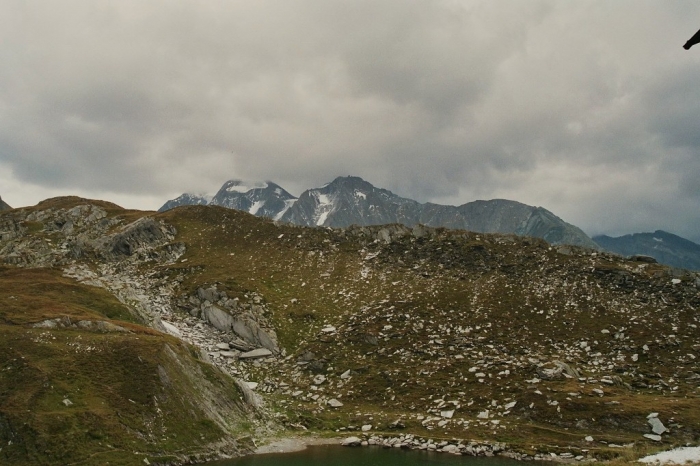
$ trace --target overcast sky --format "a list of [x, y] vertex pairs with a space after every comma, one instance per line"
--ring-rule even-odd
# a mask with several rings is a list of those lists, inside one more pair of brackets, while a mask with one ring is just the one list
[[378, 186], [422, 202], [460, 204], [478, 199], [504, 198], [544, 207], [590, 234], [614, 235], [663, 229], [700, 243], [700, 45], [686, 52], [681, 45], [700, 28], [700, 2], [666, 0], [538, 1], [472, 0], [216, 0], [198, 1], [2, 0], [0, 4], [0, 197], [15, 208], [67, 193], [108, 200], [130, 208], [154, 209], [183, 192], [215, 192], [226, 179], [273, 180], [297, 196], [306, 188], [320, 186], [340, 175], [358, 175]]

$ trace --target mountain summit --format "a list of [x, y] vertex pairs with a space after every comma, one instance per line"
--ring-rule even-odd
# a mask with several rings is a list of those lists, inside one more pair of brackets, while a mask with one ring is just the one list
[[210, 204], [245, 211], [257, 216], [279, 220], [297, 199], [274, 182], [245, 182], [241, 180], [229, 180], [224, 184], [213, 198]]
[[[546, 209], [507, 200], [476, 201], [457, 206], [442, 205], [430, 203], [422, 204], [414, 200], [401, 197], [387, 190], [376, 187], [359, 177], [347, 176], [337, 178], [322, 187], [305, 190], [297, 199], [275, 183], [247, 183], [237, 180], [227, 181], [212, 200], [210, 204], [246, 211], [255, 215], [305, 226], [347, 227], [351, 225], [365, 226], [396, 223], [411, 226], [422, 224], [427, 226], [469, 230], [482, 233], [514, 234], [542, 238], [553, 244], [568, 244], [597, 249], [597, 245], [580, 229], [564, 221]], [[179, 205], [187, 205], [188, 196], [196, 201], [196, 196], [184, 194], [175, 200], [169, 201], [158, 211], [164, 211]]]

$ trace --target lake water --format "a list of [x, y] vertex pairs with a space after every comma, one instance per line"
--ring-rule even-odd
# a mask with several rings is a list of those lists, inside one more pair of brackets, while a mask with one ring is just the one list
[[[391, 449], [386, 449], [379, 447], [369, 447], [351, 448], [339, 446], [312, 446], [299, 452], [256, 455], [230, 460], [207, 463], [207, 466], [343, 466], [458, 466], [522, 466], [526, 463], [504, 458], [494, 457], [490, 458], [482, 457], [459, 456], [448, 454], [422, 451]], [[537, 462], [527, 462], [528, 465], [533, 466]]]

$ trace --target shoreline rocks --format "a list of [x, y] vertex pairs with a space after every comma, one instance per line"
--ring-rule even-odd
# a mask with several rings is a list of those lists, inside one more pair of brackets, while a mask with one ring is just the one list
[[361, 433], [362, 437], [353, 436], [342, 439], [340, 445], [353, 447], [362, 446], [372, 446], [386, 448], [395, 448], [413, 450], [422, 450], [455, 455], [488, 457], [501, 456], [520, 461], [548, 461], [575, 462], [595, 461], [595, 459], [583, 454], [575, 455], [574, 453], [568, 452], [558, 454], [553, 452], [530, 455], [509, 450], [506, 444], [498, 442], [491, 442], [460, 440], [456, 439], [437, 441], [409, 434], [398, 436], [386, 436], [377, 434]]

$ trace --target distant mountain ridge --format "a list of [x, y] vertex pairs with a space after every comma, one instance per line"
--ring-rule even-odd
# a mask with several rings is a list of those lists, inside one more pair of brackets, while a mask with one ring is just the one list
[[174, 199], [168, 201], [157, 211], [162, 212], [181, 206], [186, 205], [208, 205], [213, 198], [210, 196], [185, 193]]
[[692, 270], [700, 270], [700, 245], [678, 236], [662, 230], [658, 230], [652, 233], [638, 233], [615, 237], [603, 235], [594, 237], [593, 240], [602, 248], [625, 256], [640, 255], [646, 255], [654, 258], [661, 263], [672, 266]]
[[13, 209], [12, 208], [11, 206], [10, 206], [2, 200], [1, 196], [0, 198], [0, 211]]
[[294, 203], [298, 199], [273, 182], [246, 183], [240, 180], [231, 180], [226, 182], [212, 199], [210, 204], [248, 212], [254, 215], [279, 220]]
[[324, 186], [306, 190], [297, 198], [273, 182], [247, 183], [240, 180], [228, 180], [209, 202], [204, 196], [186, 194], [165, 203], [158, 211], [164, 211], [183, 205], [217, 205], [248, 212], [254, 215], [305, 226], [347, 227], [351, 225], [365, 226], [396, 223], [412, 226], [419, 224], [488, 233], [513, 234], [543, 238], [552, 244], [566, 244], [598, 249], [598, 245], [577, 227], [566, 222], [544, 208], [529, 206], [515, 201], [503, 200], [475, 201], [458, 206], [442, 205], [431, 203], [422, 204], [414, 200], [398, 196], [390, 191], [376, 187], [359, 177], [348, 176], [337, 178]]

